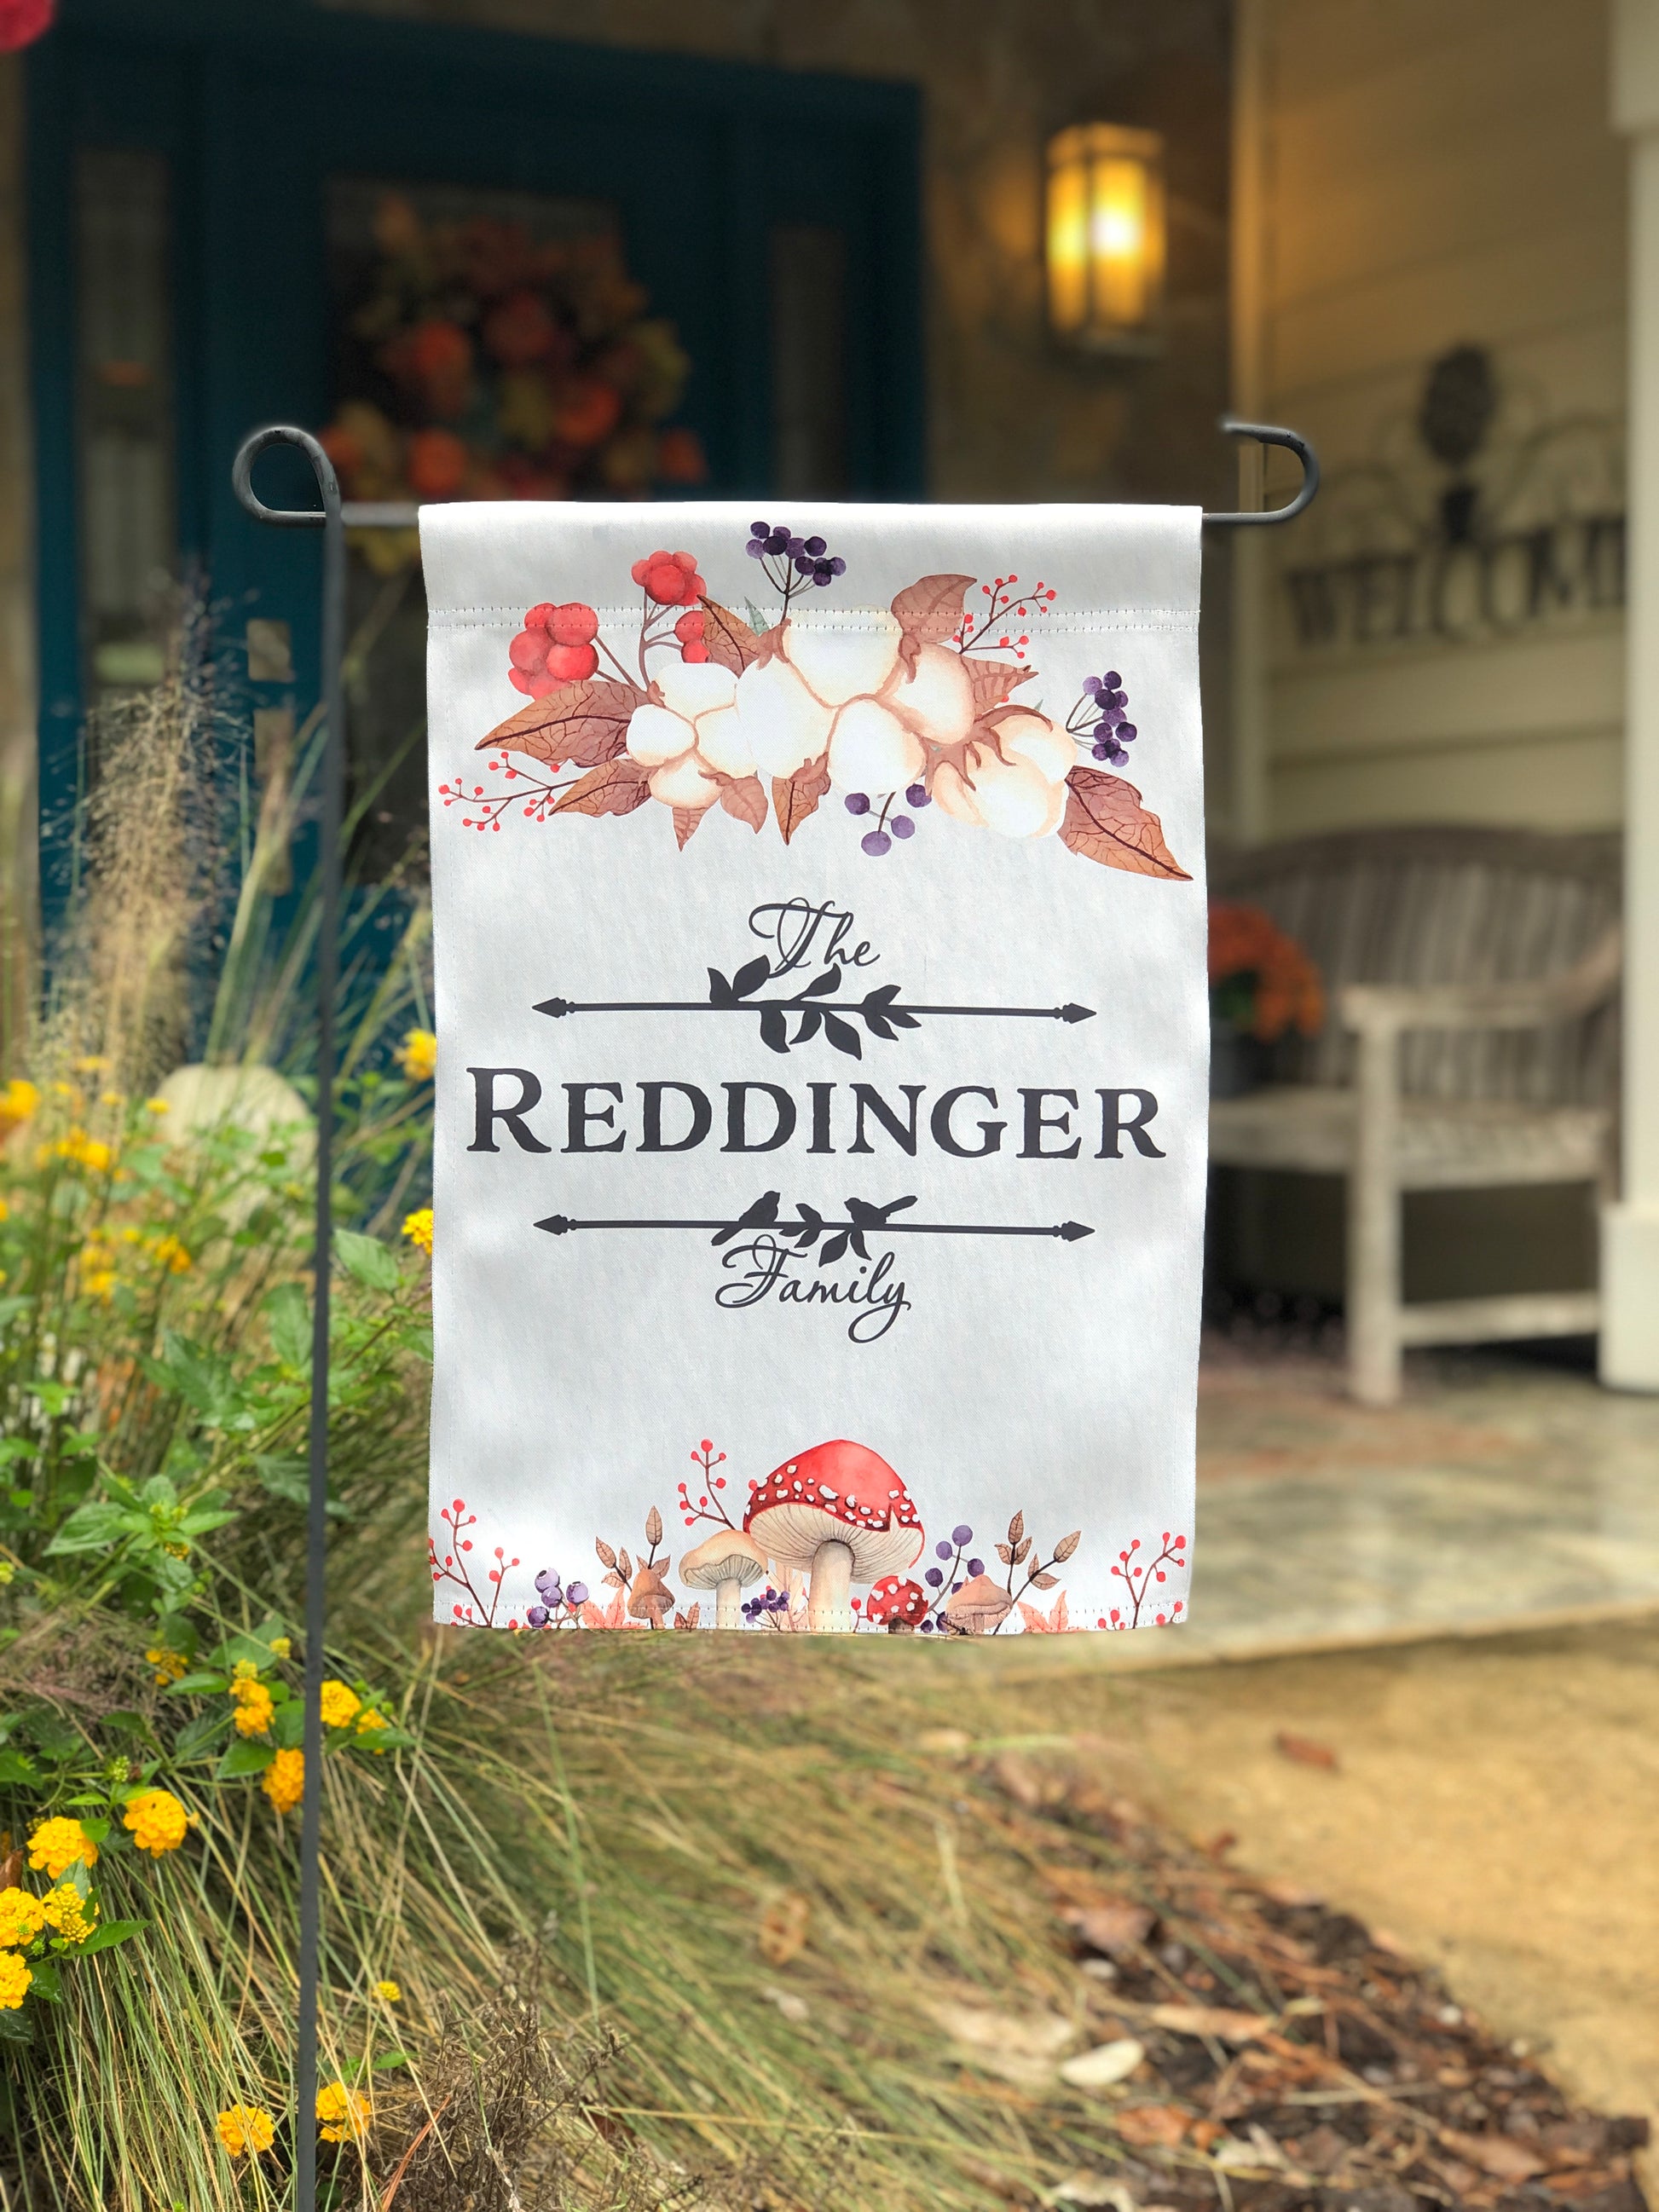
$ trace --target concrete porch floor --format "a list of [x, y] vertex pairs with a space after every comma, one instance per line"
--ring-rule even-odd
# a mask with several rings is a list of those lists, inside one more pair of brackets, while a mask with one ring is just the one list
[[1216, 1336], [1206, 1340], [1200, 1386], [1197, 1530], [1190, 1621], [1178, 1638], [1184, 1657], [1235, 1656], [1620, 1616], [1659, 1607], [1659, 1399], [1603, 1391], [1589, 1373], [1503, 1352], [1419, 1355], [1410, 1362], [1405, 1402], [1382, 1412], [1349, 1401], [1333, 1348]]

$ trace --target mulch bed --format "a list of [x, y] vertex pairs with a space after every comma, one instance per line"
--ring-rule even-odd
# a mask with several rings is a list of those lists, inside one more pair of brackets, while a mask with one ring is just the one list
[[[1124, 2081], [1097, 2092], [1122, 2158], [1078, 2172], [1048, 2202], [1246, 2212], [1415, 2212], [1450, 2206], [1517, 2212], [1645, 2212], [1630, 2155], [1649, 2140], [1645, 2118], [1603, 2117], [1577, 2107], [1532, 2057], [1502, 2042], [1457, 2002], [1435, 1972], [1405, 1957], [1354, 1917], [1313, 1898], [1243, 1877], [1224, 1863], [1229, 1838], [1205, 1851], [1181, 1842], [1093, 1782], [1055, 1775], [1011, 1753], [992, 1762], [982, 1777], [999, 1793], [1006, 1838], [1037, 1865], [1054, 1902], [1057, 1929], [1085, 1978], [1094, 2045], [1139, 2045], [1144, 2055]], [[1003, 2185], [1010, 2201], [1036, 2201], [1029, 2191]]]

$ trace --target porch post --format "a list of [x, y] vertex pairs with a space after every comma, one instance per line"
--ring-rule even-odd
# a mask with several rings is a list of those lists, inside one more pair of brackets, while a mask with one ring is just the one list
[[1633, 1389], [1659, 1389], [1659, 0], [1613, 0], [1612, 104], [1613, 125], [1630, 138], [1628, 571], [1625, 821], [1626, 945], [1623, 1011], [1622, 1192], [1602, 1218], [1601, 1373], [1604, 1382]]

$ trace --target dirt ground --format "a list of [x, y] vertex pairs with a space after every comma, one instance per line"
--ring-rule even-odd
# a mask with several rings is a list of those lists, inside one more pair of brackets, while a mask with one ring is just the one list
[[[1026, 1705], [1032, 1725], [1062, 1731], [1097, 1729], [1126, 1790], [1201, 1838], [1232, 1832], [1235, 1863], [1312, 1890], [1385, 1930], [1403, 1948], [1440, 1964], [1462, 1998], [1547, 2062], [1571, 2090], [1604, 2110], [1659, 2114], [1659, 1615], [1636, 1622], [1110, 1675], [1069, 1673], [1003, 1688], [997, 1704]], [[1306, 1740], [1300, 1759], [1275, 1747], [1281, 1733]], [[1310, 1763], [1308, 1745], [1334, 1753], [1334, 1765]]]

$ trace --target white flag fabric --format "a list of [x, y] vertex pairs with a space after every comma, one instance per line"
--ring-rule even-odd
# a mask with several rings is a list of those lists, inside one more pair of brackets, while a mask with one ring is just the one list
[[1207, 1074], [1196, 510], [1076, 507], [746, 506], [476, 504], [424, 509], [438, 1035], [431, 1565], [436, 1619], [553, 1633], [611, 1628], [1009, 1635], [1178, 1622], [1189, 1588]]

